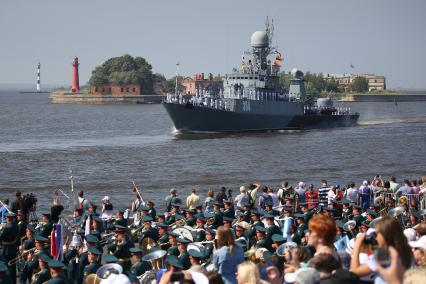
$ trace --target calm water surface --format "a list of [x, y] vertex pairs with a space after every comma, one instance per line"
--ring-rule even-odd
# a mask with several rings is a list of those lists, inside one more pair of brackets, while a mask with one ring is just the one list
[[425, 174], [426, 164], [425, 144], [426, 138], [426, 102], [372, 103], [353, 103], [348, 106], [362, 114], [357, 127], [304, 131], [287, 131], [255, 134], [213, 135], [177, 135], [173, 133], [172, 123], [161, 105], [54, 105], [48, 103], [48, 94], [21, 94], [10, 91], [0, 91], [0, 198], [11, 197], [16, 189], [35, 193], [39, 200], [39, 207], [45, 210], [52, 200], [52, 188], [58, 186], [68, 193], [70, 189], [69, 169], [75, 170], [75, 190], [84, 190], [88, 198], [98, 203], [105, 194], [111, 196], [114, 205], [128, 207], [132, 198], [131, 181], [135, 179], [146, 199], [152, 199], [161, 205], [170, 188], [175, 186], [182, 195], [187, 195], [192, 187], [199, 189], [203, 197], [209, 187], [217, 188], [223, 185], [237, 191], [240, 186], [256, 181], [276, 187], [284, 178], [294, 183], [301, 181], [318, 184], [323, 177], [331, 182], [344, 184], [352, 180], [358, 183], [379, 173], [386, 177], [394, 175], [398, 178], [416, 178]]

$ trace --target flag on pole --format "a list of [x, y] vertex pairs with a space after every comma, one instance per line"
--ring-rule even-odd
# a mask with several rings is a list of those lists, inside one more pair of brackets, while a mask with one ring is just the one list
[[55, 224], [51, 233], [51, 255], [54, 260], [64, 261], [63, 260], [63, 248], [62, 250], [63, 244], [63, 229], [61, 224]]

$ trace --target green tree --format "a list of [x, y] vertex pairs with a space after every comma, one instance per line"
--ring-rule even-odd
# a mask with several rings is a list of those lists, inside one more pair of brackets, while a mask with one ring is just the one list
[[352, 92], [356, 92], [363, 93], [368, 91], [368, 81], [365, 77], [357, 76], [352, 82], [350, 88]]
[[88, 83], [93, 86], [97, 86], [105, 84], [116, 84], [120, 85], [133, 84], [137, 84], [141, 85], [141, 92], [144, 94], [149, 94], [153, 92], [153, 81], [152, 67], [143, 57], [133, 57], [127, 54], [120, 57], [113, 57], [104, 62], [101, 66], [97, 66], [92, 72], [92, 75]]

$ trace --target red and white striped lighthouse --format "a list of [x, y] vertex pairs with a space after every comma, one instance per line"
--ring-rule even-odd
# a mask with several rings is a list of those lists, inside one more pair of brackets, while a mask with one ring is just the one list
[[75, 56], [73, 61], [72, 64], [72, 81], [71, 92], [73, 93], [77, 93], [80, 91], [79, 82], [79, 77], [78, 68], [79, 64], [78, 61], [78, 57]]

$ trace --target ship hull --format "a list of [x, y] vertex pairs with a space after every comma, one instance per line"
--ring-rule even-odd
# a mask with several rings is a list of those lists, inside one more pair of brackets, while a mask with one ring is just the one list
[[271, 115], [265, 114], [228, 111], [198, 106], [194, 106], [190, 104], [162, 103], [172, 120], [176, 129], [182, 132], [237, 132], [258, 131], [275, 130], [298, 129], [323, 128], [351, 126], [356, 124], [359, 117], [359, 114], [345, 115], [322, 115], [318, 114], [306, 115]]

